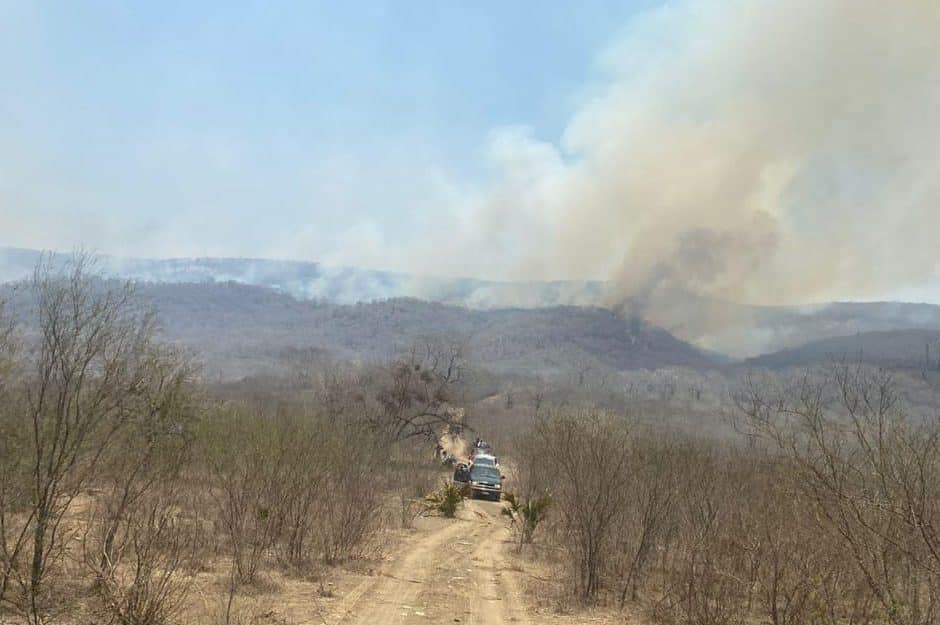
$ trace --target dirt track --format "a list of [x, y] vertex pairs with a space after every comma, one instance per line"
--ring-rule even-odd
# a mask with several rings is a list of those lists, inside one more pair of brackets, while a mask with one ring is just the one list
[[387, 625], [460, 623], [474, 625], [529, 624], [522, 596], [504, 554], [509, 535], [504, 518], [500, 517], [500, 503], [473, 500], [466, 503], [457, 520], [436, 520], [431, 528], [420, 531], [404, 553], [387, 564], [381, 574], [364, 581], [341, 599], [338, 606], [339, 623], [343, 625]]

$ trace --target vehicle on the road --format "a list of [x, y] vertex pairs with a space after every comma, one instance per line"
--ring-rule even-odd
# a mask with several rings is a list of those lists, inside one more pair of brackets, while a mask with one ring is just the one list
[[472, 449], [469, 455], [469, 458], [472, 462], [477, 456], [484, 455], [493, 455], [493, 450], [491, 446], [485, 443], [484, 442], [483, 446], [477, 446]]
[[492, 446], [488, 442], [481, 438], [476, 438], [473, 444], [473, 450], [481, 450], [488, 451], [492, 450]]
[[502, 490], [502, 481], [503, 477], [499, 469], [495, 466], [472, 464], [469, 470], [470, 485], [472, 497], [490, 498], [496, 501], [500, 501]]
[[461, 463], [456, 466], [453, 476], [453, 481], [454, 485], [459, 487], [468, 486], [471, 480], [471, 471], [470, 466], [464, 463]]
[[481, 465], [497, 467], [499, 466], [498, 460], [495, 456], [488, 454], [479, 453], [473, 457], [472, 462], [475, 465]]

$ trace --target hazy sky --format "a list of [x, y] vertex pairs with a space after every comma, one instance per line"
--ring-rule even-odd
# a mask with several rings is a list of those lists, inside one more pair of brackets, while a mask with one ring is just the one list
[[0, 0], [0, 245], [66, 250], [78, 247], [125, 256], [243, 256], [303, 259], [394, 270], [500, 279], [607, 278], [624, 299], [675, 286], [717, 297], [764, 304], [899, 296], [940, 302], [940, 143], [940, 4], [933, 0], [681, 0], [302, 2], [52, 2]]
[[382, 241], [404, 241], [437, 231], [432, 227], [488, 176], [484, 152], [489, 132], [507, 126], [526, 126], [539, 138], [556, 141], [589, 84], [597, 54], [616, 37], [632, 14], [649, 3], [597, 0], [582, 2], [481, 1], [225, 2], [49, 2], [0, 0], [0, 245], [69, 249], [80, 244], [107, 253], [143, 255], [234, 255], [326, 259], [377, 266], [400, 263], [400, 259], [383, 258]]

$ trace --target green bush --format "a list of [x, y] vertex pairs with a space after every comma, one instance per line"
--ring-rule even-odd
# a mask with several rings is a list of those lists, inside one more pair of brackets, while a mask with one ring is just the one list
[[445, 481], [439, 490], [427, 496], [426, 500], [429, 509], [440, 514], [446, 518], [455, 518], [458, 507], [466, 496], [465, 489], [458, 487], [452, 483]]
[[544, 519], [551, 504], [551, 498], [547, 495], [542, 495], [536, 498], [523, 501], [511, 493], [505, 493], [504, 498], [506, 505], [502, 511], [503, 515], [509, 517], [514, 528], [519, 532], [520, 544], [527, 544], [532, 542], [534, 533], [540, 522]]

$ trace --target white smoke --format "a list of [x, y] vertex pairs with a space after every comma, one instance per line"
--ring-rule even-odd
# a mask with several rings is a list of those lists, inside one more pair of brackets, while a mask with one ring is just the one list
[[[558, 142], [542, 141], [522, 127], [495, 130], [486, 145], [491, 179], [477, 189], [455, 182], [412, 154], [386, 185], [358, 184], [369, 189], [366, 199], [335, 210], [336, 222], [388, 196], [406, 196], [413, 209], [399, 221], [421, 227], [355, 226], [337, 257], [318, 260], [390, 268], [418, 276], [475, 276], [493, 281], [464, 287], [446, 281], [367, 275], [347, 280], [342, 270], [278, 286], [311, 297], [335, 297], [343, 301], [404, 293], [486, 305], [589, 302], [604, 290], [594, 282], [517, 292], [497, 280], [610, 280], [606, 303], [641, 314], [686, 337], [723, 350], [748, 322], [749, 309], [704, 305], [719, 300], [751, 304], [797, 304], [915, 292], [933, 276], [940, 260], [940, 7], [937, 0], [689, 0], [672, 2], [633, 21], [600, 61], [600, 77], [585, 89], [580, 105]], [[367, 172], [340, 167], [326, 171], [341, 199]], [[17, 216], [0, 215], [0, 224], [30, 240], [56, 228], [52, 218], [26, 231]], [[32, 185], [55, 195], [44, 205], [93, 205], [92, 198], [62, 198], [59, 184]], [[321, 255], [306, 233], [286, 248], [301, 257]], [[244, 229], [239, 219], [219, 219], [231, 229]], [[197, 229], [186, 223], [174, 241]], [[136, 244], [141, 237], [112, 236]]]
[[673, 3], [635, 21], [603, 59], [606, 77], [572, 119], [559, 145], [541, 142], [520, 128], [497, 132], [489, 144], [498, 182], [472, 209], [462, 207], [458, 233], [432, 249], [437, 263], [500, 278], [559, 278], [612, 277], [611, 306], [628, 302], [654, 321], [674, 311], [668, 294], [676, 291], [743, 303], [796, 304], [835, 298], [873, 297], [928, 280], [940, 257], [940, 49], [940, 4], [934, 0], [706, 0]]

